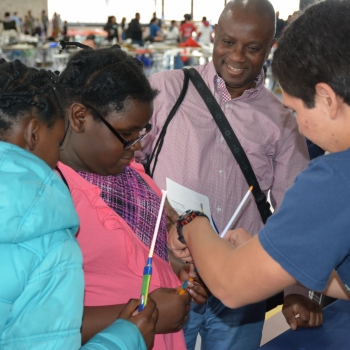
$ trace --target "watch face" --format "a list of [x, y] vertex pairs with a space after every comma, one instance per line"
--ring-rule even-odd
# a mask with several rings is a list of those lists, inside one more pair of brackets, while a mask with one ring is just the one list
[[192, 211], [193, 210], [188, 210], [186, 211], [178, 217], [178, 221], [181, 221], [185, 219]]

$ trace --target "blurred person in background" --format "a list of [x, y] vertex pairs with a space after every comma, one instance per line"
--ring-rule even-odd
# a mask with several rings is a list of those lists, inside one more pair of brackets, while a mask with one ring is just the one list
[[114, 16], [109, 16], [106, 24], [103, 29], [107, 32], [107, 40], [110, 42], [112, 42], [114, 38], [119, 42], [118, 27], [118, 25], [116, 21], [116, 17]]
[[15, 11], [12, 17], [12, 19], [16, 21], [19, 31], [20, 32], [22, 32], [23, 28], [23, 24], [21, 20], [18, 16], [18, 13], [16, 12]]
[[128, 26], [127, 22], [126, 21], [126, 17], [123, 17], [121, 22], [120, 25], [122, 31], [121, 35], [121, 39], [124, 41], [127, 37], [127, 33], [126, 33]]
[[177, 22], [174, 20], [172, 20], [171, 23], [171, 25], [168, 30], [166, 34], [166, 40], [174, 44], [178, 44], [179, 40], [179, 30]]
[[279, 18], [279, 11], [277, 11], [276, 14], [276, 29], [275, 38], [277, 39], [281, 36], [284, 29], [287, 24], [284, 20]]
[[152, 21], [161, 28], [162, 26], [162, 22], [158, 17], [157, 19], [156, 11], [155, 13], [154, 11], [153, 16], [150, 21], [150, 25], [152, 22]]
[[198, 34], [197, 39], [198, 37], [198, 42], [202, 44], [209, 44], [211, 41], [212, 26], [211, 26], [206, 17], [203, 17], [200, 26], [198, 27], [197, 34]]
[[54, 39], [58, 38], [60, 31], [60, 20], [59, 16], [55, 11], [52, 20], [52, 36]]
[[48, 17], [45, 10], [42, 10], [41, 19], [42, 24], [43, 28], [43, 32], [45, 36], [47, 36], [48, 24], [49, 22]]
[[150, 33], [149, 38], [150, 36], [151, 41], [163, 41], [164, 39], [164, 35], [161, 28], [160, 27], [157, 23], [157, 18], [152, 18], [150, 25], [149, 24]]
[[132, 44], [137, 44], [141, 46], [144, 46], [144, 42], [142, 36], [143, 29], [140, 23], [140, 13], [136, 13], [135, 16], [135, 17], [130, 23], [128, 29], [128, 33], [127, 37], [132, 39]]
[[185, 21], [182, 25], [181, 24], [180, 31], [181, 41], [184, 42], [188, 39], [191, 38], [192, 38], [192, 34], [194, 31], [195, 33], [197, 29], [195, 25], [193, 24], [191, 15], [187, 14], [184, 15]]

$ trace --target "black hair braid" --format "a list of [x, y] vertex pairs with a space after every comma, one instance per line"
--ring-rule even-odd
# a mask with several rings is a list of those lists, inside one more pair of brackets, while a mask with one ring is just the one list
[[12, 128], [14, 124], [29, 116], [35, 116], [42, 121], [49, 127], [53, 126], [56, 120], [65, 118], [60, 106], [59, 97], [56, 91], [55, 82], [55, 76], [51, 71], [40, 70], [29, 68], [17, 60], [9, 63], [2, 59], [0, 61], [0, 137], [4, 136], [7, 131]]
[[99, 109], [102, 115], [105, 116], [112, 110], [117, 111], [123, 110], [126, 99], [136, 99], [145, 102], [152, 102], [157, 94], [156, 90], [152, 89], [144, 73], [142, 63], [137, 59], [129, 55], [121, 49], [119, 45], [115, 45], [109, 48], [96, 50], [80, 50], [71, 57], [59, 78], [60, 91], [63, 105], [67, 107], [74, 102], [91, 105]]

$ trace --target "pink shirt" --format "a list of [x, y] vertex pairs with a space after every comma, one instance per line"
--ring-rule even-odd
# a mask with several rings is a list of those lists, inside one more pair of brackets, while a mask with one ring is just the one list
[[[166, 188], [165, 182], [167, 177], [180, 184], [209, 197], [212, 215], [220, 232], [224, 229], [248, 189], [248, 185], [239, 167], [205, 104], [190, 81], [185, 99], [169, 125], [154, 175], [154, 181], [162, 189]], [[285, 191], [292, 185], [297, 174], [307, 166], [309, 159], [305, 138], [299, 134], [295, 118], [290, 110], [283, 107], [281, 103], [263, 84], [263, 79], [259, 79], [255, 88], [246, 91], [239, 97], [225, 102], [223, 98], [224, 91], [218, 88], [218, 77], [212, 62], [196, 67], [223, 110], [248, 157], [261, 187], [266, 194], [271, 190], [271, 201], [276, 210], [283, 199]], [[137, 160], [143, 162], [154, 146], [166, 119], [179, 96], [183, 83], [183, 72], [179, 70], [160, 72], [150, 77], [151, 86], [161, 91], [154, 101], [154, 111], [151, 121], [153, 128], [150, 134], [142, 142], [142, 150], [136, 154]], [[263, 225], [253, 197], [250, 196], [233, 227], [242, 227], [255, 235]]]
[[[58, 165], [68, 183], [76, 209], [80, 219], [80, 226], [77, 236], [78, 241], [83, 253], [83, 263], [85, 282], [85, 306], [96, 306], [120, 304], [125, 303], [131, 298], [139, 298], [142, 284], [143, 269], [147, 259], [149, 250], [133, 232], [125, 221], [118, 216], [100, 197], [100, 189], [84, 179], [72, 169], [59, 162]], [[160, 287], [175, 288], [181, 284], [169, 264], [154, 254], [153, 261], [153, 271], [150, 288], [150, 292]], [[155, 335], [154, 349], [162, 350], [167, 349], [186, 349], [183, 332], [182, 331], [175, 333]], [[133, 162], [131, 166], [140, 173], [153, 190], [160, 194], [159, 190], [154, 183], [143, 171], [143, 167]]]

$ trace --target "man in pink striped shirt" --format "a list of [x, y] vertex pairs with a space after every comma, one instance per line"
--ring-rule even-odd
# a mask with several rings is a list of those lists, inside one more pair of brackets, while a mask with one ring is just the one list
[[[247, 155], [262, 190], [266, 195], [269, 191], [272, 205], [277, 210], [287, 189], [292, 185], [297, 174], [305, 168], [309, 161], [305, 139], [299, 134], [297, 124], [291, 111], [285, 108], [277, 98], [264, 86], [264, 75], [262, 67], [274, 42], [275, 24], [275, 12], [268, 0], [235, 0], [228, 3], [221, 15], [217, 27], [212, 61], [196, 68], [221, 107]], [[184, 100], [168, 127], [163, 147], [159, 155], [154, 174], [154, 180], [161, 189], [165, 189], [167, 177], [180, 184], [209, 197], [212, 215], [219, 231], [223, 230], [249, 187], [239, 167], [207, 107], [191, 82]], [[225, 308], [216, 298], [210, 297], [205, 308], [192, 305], [189, 321], [184, 327], [188, 349], [194, 349], [197, 333], [202, 335], [202, 349], [255, 349], [259, 346], [265, 311], [265, 303], [260, 303], [233, 310]], [[137, 160], [144, 163], [154, 147], [165, 122], [181, 91], [185, 74], [180, 70], [157, 73], [150, 77], [152, 87], [161, 91], [154, 102], [154, 112], [152, 118], [153, 129], [142, 145], [142, 149], [137, 155]], [[255, 235], [263, 225], [254, 197], [250, 196], [243, 210], [235, 222], [235, 227], [242, 227]], [[300, 301], [308, 307], [310, 300]]]

